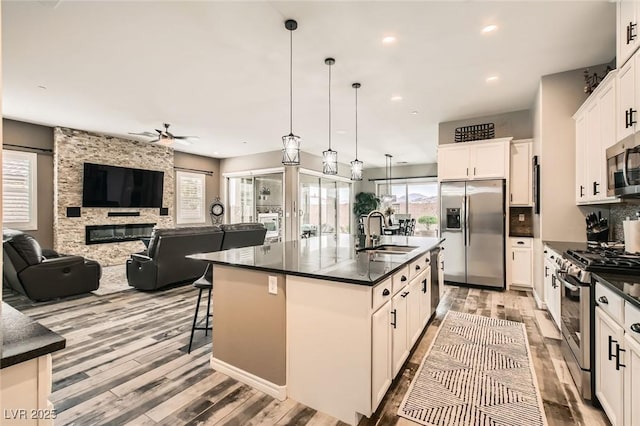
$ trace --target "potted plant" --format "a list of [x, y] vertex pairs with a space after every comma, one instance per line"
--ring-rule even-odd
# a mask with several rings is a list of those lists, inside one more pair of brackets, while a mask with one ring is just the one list
[[355, 202], [353, 207], [353, 211], [357, 218], [358, 217], [369, 214], [372, 211], [378, 209], [380, 203], [380, 199], [372, 192], [359, 192], [355, 197]]
[[422, 224], [426, 226], [427, 230], [430, 230], [432, 225], [437, 223], [437, 218], [434, 216], [422, 216], [418, 218], [418, 223]]

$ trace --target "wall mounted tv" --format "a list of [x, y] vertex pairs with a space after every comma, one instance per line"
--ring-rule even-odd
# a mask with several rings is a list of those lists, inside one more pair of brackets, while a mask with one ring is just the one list
[[82, 207], [100, 207], [115, 208], [119, 207], [130, 208], [162, 208], [163, 182], [164, 172], [121, 167], [100, 164], [84, 163], [83, 192]]

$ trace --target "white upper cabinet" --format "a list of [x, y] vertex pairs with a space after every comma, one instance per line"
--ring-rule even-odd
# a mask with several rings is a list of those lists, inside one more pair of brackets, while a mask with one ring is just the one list
[[510, 151], [511, 155], [510, 168], [510, 206], [532, 206], [532, 167], [531, 163], [532, 157], [532, 140], [520, 140], [518, 141], [512, 141]]
[[638, 35], [637, 16], [638, 0], [621, 0], [617, 2], [617, 57], [618, 67], [627, 61], [639, 46]]
[[637, 59], [635, 57], [619, 69], [617, 76], [617, 106], [617, 140], [621, 140], [636, 132], [637, 111], [636, 100], [636, 68], [635, 63]]
[[[598, 204], [619, 201], [614, 197], [606, 197], [607, 181], [606, 149], [616, 143], [616, 97], [621, 91], [616, 92], [616, 83], [620, 83], [619, 75], [615, 70], [610, 72], [574, 115], [576, 126], [576, 179], [575, 184], [576, 204]], [[617, 126], [619, 130], [625, 126]]]
[[438, 150], [438, 180], [465, 180], [499, 178], [506, 178], [509, 162], [509, 142], [512, 138], [502, 138], [491, 140], [468, 142], [455, 144], [439, 145]]

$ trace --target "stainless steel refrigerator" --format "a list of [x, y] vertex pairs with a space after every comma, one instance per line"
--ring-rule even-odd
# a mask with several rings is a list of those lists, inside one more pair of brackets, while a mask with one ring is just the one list
[[505, 289], [505, 180], [478, 181], [442, 182], [440, 186], [441, 236], [446, 239], [443, 244], [446, 256], [444, 279], [451, 282]]

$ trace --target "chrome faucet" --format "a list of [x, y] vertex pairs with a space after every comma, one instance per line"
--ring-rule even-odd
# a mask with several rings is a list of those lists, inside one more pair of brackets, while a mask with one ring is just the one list
[[383, 225], [385, 218], [384, 214], [381, 211], [377, 210], [372, 210], [367, 216], [367, 221], [365, 231], [365, 246], [366, 248], [369, 244], [369, 243], [370, 238], [372, 243], [371, 246], [373, 246], [373, 242], [375, 234], [371, 234], [370, 229], [370, 220], [372, 216], [380, 216], [381, 218], [381, 226]]

